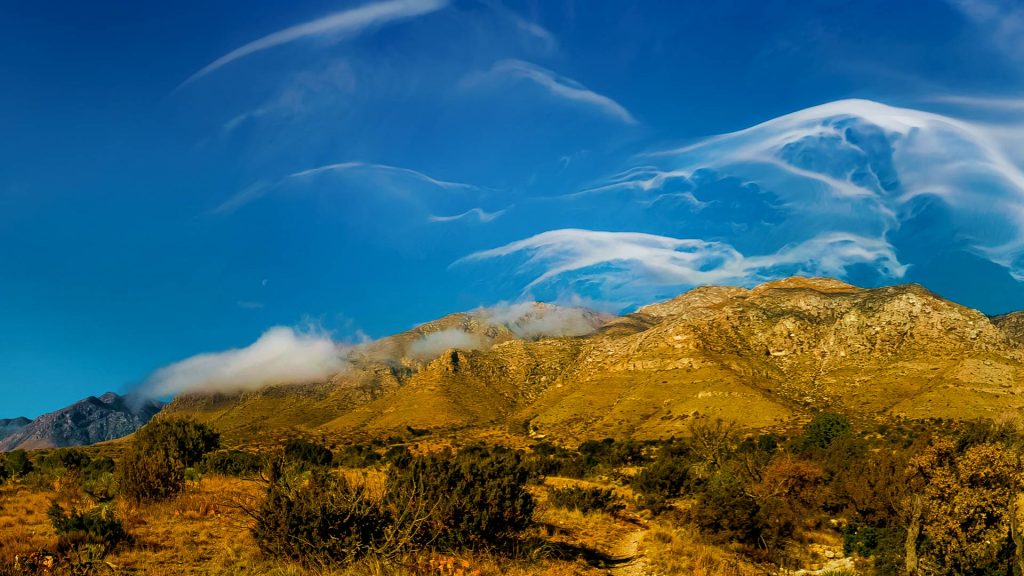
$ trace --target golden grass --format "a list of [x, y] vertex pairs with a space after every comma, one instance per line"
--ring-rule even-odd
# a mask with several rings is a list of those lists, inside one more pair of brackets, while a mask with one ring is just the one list
[[652, 573], [671, 575], [712, 576], [758, 576], [765, 573], [762, 569], [730, 551], [704, 543], [696, 531], [686, 528], [655, 524], [645, 535], [642, 545], [642, 549]]
[[53, 492], [37, 491], [18, 486], [8, 485], [0, 488], [0, 565], [12, 563], [16, 555], [24, 555], [43, 548], [52, 547], [57, 541], [46, 513], [53, 497]]

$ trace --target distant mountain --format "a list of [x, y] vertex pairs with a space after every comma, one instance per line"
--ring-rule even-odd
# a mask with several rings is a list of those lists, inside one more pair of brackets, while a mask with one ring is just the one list
[[32, 421], [24, 417], [16, 417], [18, 418], [6, 419], [0, 419], [0, 440], [17, 432], [23, 428]]
[[[883, 422], [895, 418], [996, 418], [1024, 410], [1024, 351], [1018, 314], [993, 319], [913, 284], [866, 289], [828, 278], [793, 277], [752, 288], [705, 286], [621, 317], [594, 317], [591, 333], [525, 337], [472, 313], [456, 314], [374, 343], [353, 356], [351, 368], [326, 381], [302, 386], [278, 386], [237, 394], [181, 395], [164, 410], [212, 422], [230, 439], [249, 440], [291, 427], [338, 435], [385, 436], [414, 428], [522, 429], [525, 420], [536, 433], [568, 440], [611, 436], [647, 438], [685, 434], [695, 415], [719, 417], [752, 429], [792, 426], [820, 409], [838, 410], [860, 419]], [[423, 355], [423, 343], [452, 343], [444, 350], [429, 346], [432, 356]], [[457, 330], [479, 339], [440, 338]]]
[[109, 392], [99, 397], [90, 396], [67, 407], [41, 416], [30, 422], [26, 420], [23, 426], [0, 440], [0, 451], [8, 451], [16, 449], [32, 449], [86, 445], [122, 437], [131, 434], [150, 420], [163, 406], [158, 402]]

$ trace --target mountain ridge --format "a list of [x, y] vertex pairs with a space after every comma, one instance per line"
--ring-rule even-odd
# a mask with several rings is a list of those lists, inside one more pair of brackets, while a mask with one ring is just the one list
[[521, 428], [524, 422], [536, 433], [569, 439], [610, 436], [663, 437], [686, 433], [693, 416], [709, 416], [732, 420], [751, 429], [787, 426], [825, 408], [881, 421], [894, 418], [989, 418], [1024, 407], [1024, 356], [1020, 336], [1024, 316], [992, 317], [942, 298], [917, 283], [864, 289], [832, 278], [793, 277], [752, 287], [703, 286], [619, 317], [604, 317], [590, 334], [527, 339], [457, 313], [378, 342], [370, 350], [412, 342], [456, 325], [470, 331], [492, 331], [489, 345], [469, 348], [448, 347], [431, 358], [357, 356], [352, 368], [323, 382], [299, 386], [281, 386], [235, 395], [186, 394], [169, 403], [164, 414], [187, 414], [213, 423], [239, 439], [268, 430], [298, 428], [326, 434], [384, 436], [412, 428]]

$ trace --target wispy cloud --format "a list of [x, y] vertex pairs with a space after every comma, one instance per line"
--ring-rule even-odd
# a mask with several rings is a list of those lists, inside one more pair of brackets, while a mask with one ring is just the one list
[[290, 174], [288, 178], [301, 178], [331, 172], [344, 172], [362, 170], [378, 171], [395, 173], [411, 177], [441, 188], [449, 190], [475, 190], [479, 188], [470, 184], [443, 180], [435, 178], [413, 169], [388, 165], [353, 161], [348, 162], [336, 163], [304, 170]]
[[239, 47], [218, 58], [186, 79], [177, 89], [180, 89], [205, 76], [233, 62], [258, 52], [305, 39], [329, 36], [343, 37], [356, 35], [373, 27], [425, 15], [440, 10], [448, 5], [449, 0], [386, 0], [331, 14], [324, 17], [280, 30]]
[[1018, 60], [1024, 59], [1024, 6], [1015, 0], [948, 0], [951, 4], [982, 28], [986, 37], [999, 49], [1009, 57]]
[[[487, 189], [469, 184], [439, 179], [413, 169], [395, 166], [357, 161], [352, 161], [325, 165], [295, 172], [275, 182], [262, 181], [251, 185], [224, 201], [208, 213], [215, 216], [230, 214], [250, 203], [275, 191], [290, 182], [297, 182], [320, 175], [334, 173], [352, 173], [387, 174], [411, 179], [427, 185], [449, 191], [476, 192]], [[501, 215], [505, 210], [493, 213], [482, 212], [479, 216], [483, 222], [489, 221]], [[468, 213], [453, 217], [472, 216], [473, 209]]]
[[487, 212], [480, 208], [473, 208], [460, 214], [448, 216], [444, 216], [432, 215], [428, 217], [428, 221], [441, 223], [448, 222], [453, 222], [462, 220], [473, 219], [481, 223], [488, 223], [496, 219], [505, 213], [509, 208], [502, 209], [492, 212]]
[[522, 60], [510, 59], [497, 62], [489, 71], [468, 76], [462, 82], [463, 87], [469, 87], [523, 80], [531, 82], [542, 88], [555, 97], [572, 103], [586, 106], [611, 118], [629, 125], [635, 125], [639, 123], [627, 109], [610, 97], [594, 92], [573, 79], [562, 76], [550, 70]]
[[326, 335], [315, 333], [301, 333], [286, 327], [275, 327], [266, 331], [252, 344], [243, 348], [197, 355], [157, 370], [143, 384], [141, 392], [157, 397], [189, 392], [230, 392], [256, 389], [270, 385], [310, 383], [322, 381], [345, 369], [347, 364], [344, 358], [346, 347], [339, 345]]
[[560, 229], [546, 232], [493, 249], [474, 253], [462, 259], [459, 263], [487, 260], [511, 256], [525, 257], [517, 272], [532, 277], [523, 291], [528, 291], [550, 282], [598, 288], [603, 296], [620, 301], [642, 302], [660, 289], [715, 284], [754, 284], [768, 279], [797, 274], [843, 276], [851, 265], [866, 264], [888, 277], [902, 277], [907, 268], [899, 261], [892, 246], [884, 240], [843, 233], [824, 233], [802, 242], [785, 246], [772, 253], [760, 255], [744, 255], [727, 243], [692, 239], [682, 239], [635, 232], [610, 232], [576, 229]]

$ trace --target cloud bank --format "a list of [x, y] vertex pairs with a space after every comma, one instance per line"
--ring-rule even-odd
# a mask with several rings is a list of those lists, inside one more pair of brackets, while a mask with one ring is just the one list
[[243, 348], [197, 355], [157, 370], [143, 384], [140, 391], [154, 398], [190, 392], [207, 393], [253, 390], [272, 385], [309, 383], [322, 381], [346, 368], [345, 348], [324, 335], [297, 332], [290, 328], [278, 326], [267, 330], [252, 344]]
[[367, 4], [353, 9], [337, 12], [324, 17], [280, 30], [239, 47], [218, 58], [189, 77], [177, 88], [180, 89], [209, 74], [233, 62], [258, 52], [305, 39], [329, 36], [353, 36], [373, 27], [425, 15], [440, 10], [448, 5], [448, 0], [388, 0]]

